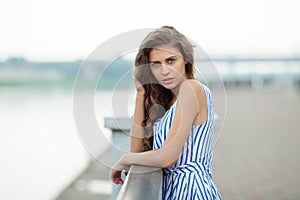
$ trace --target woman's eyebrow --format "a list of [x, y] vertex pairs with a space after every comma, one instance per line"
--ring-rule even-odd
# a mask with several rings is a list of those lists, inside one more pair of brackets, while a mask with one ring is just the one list
[[[171, 55], [173, 56], [170, 56], [164, 59], [167, 60], [173, 58], [177, 58], [177, 56], [175, 55]], [[157, 62], [161, 62], [160, 61], [154, 60], [150, 60], [149, 63]]]
[[173, 56], [171, 56], [167, 58], [166, 59], [166, 60], [169, 59], [173, 58], [177, 58], [176, 54], [175, 56], [174, 54]]
[[149, 61], [149, 63], [154, 63], [159, 62], [161, 61], [157, 61], [153, 60], [154, 61]]

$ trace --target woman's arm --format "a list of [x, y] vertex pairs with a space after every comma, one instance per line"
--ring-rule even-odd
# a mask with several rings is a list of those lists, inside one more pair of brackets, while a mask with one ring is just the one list
[[113, 171], [112, 169], [111, 177], [114, 183], [122, 183], [121, 177], [117, 176], [117, 173], [124, 169], [127, 170], [130, 165], [134, 164], [150, 166], [155, 166], [165, 168], [171, 167], [177, 160], [181, 152], [185, 142], [189, 134], [195, 119], [198, 114], [205, 115], [206, 119], [206, 108], [207, 110], [205, 94], [203, 87], [198, 84], [198, 82], [191, 80], [187, 80], [182, 83], [180, 87], [178, 96], [177, 101], [176, 110], [172, 125], [169, 131], [165, 142], [160, 149], [145, 152], [137, 153], [131, 153], [124, 155], [114, 167]]
[[172, 125], [168, 133], [166, 140], [161, 148], [157, 150], [148, 152], [129, 154], [125, 155], [125, 159], [128, 164], [135, 164], [153, 166], [161, 167], [166, 168], [171, 167], [177, 160], [181, 152], [185, 142], [190, 132], [192, 126], [196, 117], [200, 111], [205, 111], [204, 114], [206, 114], [206, 101], [204, 89], [195, 81], [191, 80], [187, 80], [181, 84], [178, 95], [175, 115], [173, 120]]
[[143, 150], [143, 145], [144, 131], [144, 127], [142, 127], [142, 122], [144, 118], [144, 93], [138, 92], [137, 91], [136, 100], [136, 101], [134, 113], [131, 125], [130, 138], [130, 151], [133, 152], [142, 152]]
[[138, 71], [141, 68], [134, 66], [133, 75], [132, 77], [137, 91], [136, 97], [135, 108], [133, 117], [131, 125], [130, 138], [130, 151], [133, 152], [142, 152], [143, 150], [144, 126], [143, 128], [142, 123], [142, 122], [144, 118], [144, 102], [145, 90], [142, 84], [138, 81], [137, 76]]

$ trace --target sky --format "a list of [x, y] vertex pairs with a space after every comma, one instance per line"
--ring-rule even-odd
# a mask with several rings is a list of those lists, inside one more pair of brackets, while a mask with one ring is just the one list
[[299, 24], [300, 14], [300, 0], [251, 0], [246, 1], [240, 0], [201, 0], [169, 1], [155, 0], [147, 1], [87, 0], [83, 1], [65, 0], [0, 0], [0, 61], [12, 57], [22, 57], [34, 61], [69, 61], [88, 58], [89, 54], [105, 41], [119, 34], [136, 29], [149, 28], [155, 28], [165, 25], [171, 25], [196, 42], [211, 56], [226, 56], [247, 57], [251, 56], [270, 57], [287, 57], [300, 56], [300, 28]]

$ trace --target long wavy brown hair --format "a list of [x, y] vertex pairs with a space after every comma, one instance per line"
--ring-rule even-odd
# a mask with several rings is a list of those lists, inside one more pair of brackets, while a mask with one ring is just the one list
[[163, 26], [149, 33], [142, 42], [140, 46], [137, 54], [135, 60], [135, 66], [140, 68], [137, 73], [136, 77], [140, 82], [143, 86], [145, 90], [144, 103], [144, 118], [142, 121], [142, 126], [144, 127], [143, 150], [146, 151], [153, 149], [153, 134], [152, 125], [156, 120], [164, 115], [165, 111], [169, 109], [175, 97], [171, 90], [165, 88], [157, 83], [150, 69], [149, 62], [149, 56], [152, 49], [162, 47], [169, 47], [176, 48], [180, 52], [187, 63], [186, 62], [185, 69], [186, 75], [188, 79], [194, 79], [194, 65], [193, 67], [194, 60], [193, 55], [194, 57], [193, 47], [186, 37], [171, 26]]

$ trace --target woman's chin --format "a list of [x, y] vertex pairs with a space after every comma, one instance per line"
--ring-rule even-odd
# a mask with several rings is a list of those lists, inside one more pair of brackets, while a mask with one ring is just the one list
[[171, 90], [175, 90], [177, 88], [179, 88], [177, 87], [181, 84], [177, 82], [172, 81], [174, 82], [168, 83], [160, 82], [160, 85], [167, 89]]
[[172, 84], [160, 84], [165, 88], [170, 90], [174, 90], [172, 89], [177, 88]]

